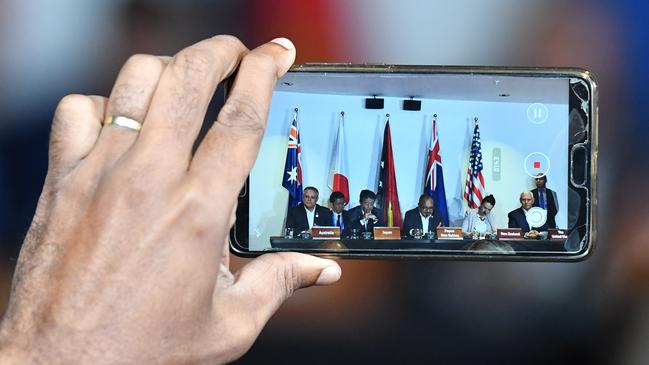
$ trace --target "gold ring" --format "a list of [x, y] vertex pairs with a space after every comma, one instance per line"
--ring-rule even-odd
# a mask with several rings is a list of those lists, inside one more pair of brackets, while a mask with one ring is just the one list
[[114, 124], [118, 126], [127, 128], [136, 131], [140, 131], [142, 127], [142, 123], [132, 119], [122, 116], [108, 116], [104, 121], [104, 125]]

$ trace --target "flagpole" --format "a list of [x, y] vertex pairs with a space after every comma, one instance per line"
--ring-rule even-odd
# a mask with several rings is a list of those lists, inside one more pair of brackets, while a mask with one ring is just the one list
[[[431, 134], [433, 135], [433, 139], [434, 138], [436, 137], [435, 128], [435, 127], [437, 116], [436, 112], [434, 115], [433, 113], [433, 123], [432, 127], [433, 129]], [[431, 147], [430, 145], [429, 147]]]

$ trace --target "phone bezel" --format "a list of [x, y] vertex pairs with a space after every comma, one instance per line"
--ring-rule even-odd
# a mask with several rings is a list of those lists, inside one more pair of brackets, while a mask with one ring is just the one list
[[[590, 256], [596, 247], [597, 228], [597, 185], [598, 129], [598, 86], [591, 72], [581, 68], [547, 67], [460, 66], [404, 65], [334, 63], [333, 63], [307, 63], [293, 66], [288, 72], [301, 72], [320, 73], [324, 72], [367, 73], [407, 73], [475, 75], [498, 76], [540, 77], [582, 79], [587, 86], [589, 93], [589, 113], [587, 123], [587, 139], [579, 144], [588, 146], [589, 153], [585, 162], [589, 168], [589, 184], [585, 185], [588, 193], [585, 203], [586, 217], [586, 236], [581, 240], [585, 242], [580, 251], [557, 254], [526, 252], [505, 255], [462, 252], [461, 254], [443, 253], [431, 253], [421, 254], [396, 251], [387, 253], [378, 251], [363, 252], [327, 251], [274, 249], [262, 251], [249, 251], [246, 246], [240, 244], [237, 235], [237, 222], [241, 222], [240, 218], [246, 220], [245, 226], [247, 231], [248, 208], [247, 195], [248, 179], [242, 190], [237, 211], [237, 219], [230, 233], [230, 251], [236, 255], [243, 257], [253, 257], [272, 252], [301, 252], [323, 257], [359, 259], [451, 260], [468, 261], [507, 261], [530, 262], [579, 262]], [[572, 178], [572, 160], [569, 166], [569, 177]], [[225, 98], [229, 87], [229, 82], [225, 88]]]

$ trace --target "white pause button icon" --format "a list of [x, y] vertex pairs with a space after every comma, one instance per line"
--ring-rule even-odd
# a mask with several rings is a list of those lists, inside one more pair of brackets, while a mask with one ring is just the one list
[[548, 107], [541, 103], [534, 103], [529, 106], [527, 110], [527, 116], [529, 121], [535, 124], [539, 124], [543, 123], [547, 120], [548, 116]]

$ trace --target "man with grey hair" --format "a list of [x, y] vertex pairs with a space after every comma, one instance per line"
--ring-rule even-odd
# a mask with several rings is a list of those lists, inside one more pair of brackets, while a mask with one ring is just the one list
[[314, 226], [331, 226], [331, 210], [317, 204], [319, 192], [314, 186], [306, 186], [303, 191], [303, 202], [297, 206], [289, 209], [287, 214], [286, 225], [287, 228], [294, 228], [298, 233], [309, 230]]
[[533, 229], [531, 229], [527, 219], [527, 215], [529, 211], [533, 206], [534, 202], [534, 195], [529, 191], [525, 191], [520, 194], [520, 199], [521, 207], [514, 210], [508, 213], [508, 228], [519, 228], [523, 230], [526, 238], [534, 238], [538, 237], [540, 231], [547, 231], [547, 222], [543, 224], [543, 226]]

